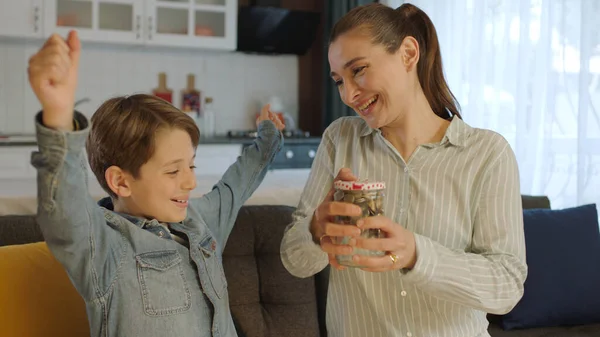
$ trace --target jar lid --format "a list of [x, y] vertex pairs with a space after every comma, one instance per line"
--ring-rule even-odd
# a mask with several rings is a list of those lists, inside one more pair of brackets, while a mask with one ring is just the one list
[[334, 184], [335, 189], [342, 190], [378, 190], [385, 189], [385, 183], [381, 182], [370, 182], [348, 181], [335, 181]]

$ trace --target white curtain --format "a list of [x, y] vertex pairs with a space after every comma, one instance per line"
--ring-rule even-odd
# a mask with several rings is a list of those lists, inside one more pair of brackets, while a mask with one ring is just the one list
[[553, 208], [570, 207], [590, 203], [600, 203], [600, 0], [417, 0], [413, 1], [389, 0], [383, 2], [395, 8], [405, 2], [410, 2], [424, 10], [429, 15], [437, 29], [447, 79], [462, 108], [464, 120], [472, 126], [490, 129], [502, 134], [510, 143], [517, 156], [521, 177], [522, 194], [549, 196]]

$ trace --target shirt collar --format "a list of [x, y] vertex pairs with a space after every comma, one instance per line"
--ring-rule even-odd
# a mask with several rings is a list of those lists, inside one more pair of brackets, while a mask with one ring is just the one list
[[155, 225], [160, 225], [157, 220], [150, 220], [140, 217], [135, 216], [128, 214], [114, 211], [114, 205], [110, 197], [105, 197], [98, 201], [98, 205], [107, 209], [114, 212], [132, 223], [138, 227], [143, 228], [150, 223], [155, 222]]
[[[459, 117], [453, 117], [449, 126], [446, 131], [444, 136], [439, 144], [442, 145], [448, 142], [455, 146], [462, 147], [466, 146], [466, 141], [473, 129], [468, 125]], [[369, 126], [365, 121], [359, 131], [360, 137], [364, 137], [370, 135], [374, 133], [381, 133], [380, 129], [374, 129]]]
[[472, 128], [464, 122], [460, 117], [454, 116], [445, 134], [440, 143], [442, 145], [448, 142], [455, 146], [461, 147], [465, 147], [468, 138], [472, 132]]

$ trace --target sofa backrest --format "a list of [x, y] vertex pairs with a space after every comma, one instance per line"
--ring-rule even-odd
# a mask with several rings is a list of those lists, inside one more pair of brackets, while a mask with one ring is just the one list
[[4, 246], [37, 242], [44, 241], [42, 234], [35, 220], [35, 217], [30, 215], [9, 215], [5, 216], [0, 216], [0, 247]]

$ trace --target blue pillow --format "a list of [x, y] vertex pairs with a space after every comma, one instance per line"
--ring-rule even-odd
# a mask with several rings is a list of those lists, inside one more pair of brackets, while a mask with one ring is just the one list
[[528, 275], [524, 285], [524, 295], [512, 311], [502, 317], [502, 327], [506, 330], [537, 327], [546, 327], [564, 325], [580, 325], [600, 322], [600, 236], [596, 204], [559, 210], [543, 209], [524, 210], [524, 228], [528, 269]]

